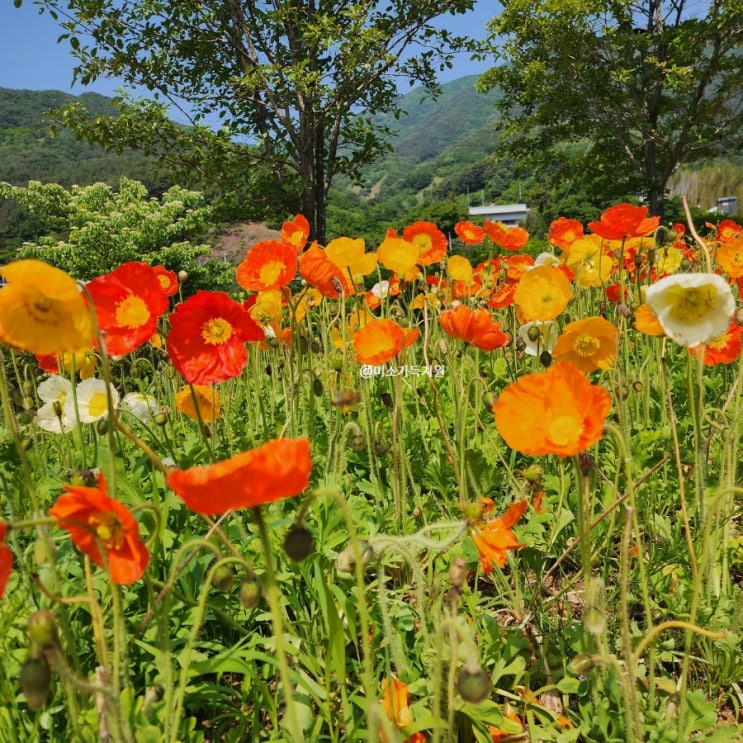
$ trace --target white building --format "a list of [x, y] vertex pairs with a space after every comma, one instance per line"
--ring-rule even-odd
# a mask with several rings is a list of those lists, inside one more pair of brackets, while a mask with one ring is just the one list
[[501, 222], [508, 226], [513, 226], [524, 222], [529, 211], [526, 204], [511, 204], [507, 205], [494, 205], [470, 206], [468, 212], [469, 216], [494, 222]]

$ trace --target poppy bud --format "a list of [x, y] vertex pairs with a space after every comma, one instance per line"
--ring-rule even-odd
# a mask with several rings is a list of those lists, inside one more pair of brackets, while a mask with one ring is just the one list
[[464, 701], [476, 704], [482, 702], [489, 696], [491, 686], [490, 679], [486, 673], [478, 666], [472, 667], [468, 665], [463, 668], [458, 675], [456, 682], [457, 691]]
[[34, 406], [34, 401], [33, 397], [27, 395], [23, 397], [22, 403], [22, 407], [26, 410], [31, 410]]
[[27, 629], [29, 638], [31, 645], [41, 649], [45, 649], [57, 646], [59, 642], [57, 625], [53, 614], [48, 610], [39, 610], [30, 616], [27, 623]]
[[252, 610], [257, 606], [260, 600], [262, 592], [262, 587], [260, 582], [257, 578], [253, 577], [245, 580], [241, 583], [239, 590], [239, 599], [242, 606], [247, 610]]
[[573, 658], [573, 660], [569, 663], [568, 670], [573, 674], [579, 676], [585, 675], [595, 668], [596, 664], [593, 656], [589, 654], [579, 654]]
[[743, 325], [743, 307], [737, 309], [734, 316], [735, 322], [738, 325]]
[[313, 392], [315, 396], [320, 397], [323, 395], [324, 389], [322, 381], [316, 376], [313, 380], [312, 386]]
[[180, 270], [178, 274], [178, 281], [182, 283], [186, 281], [188, 277], [188, 273], [184, 270]]
[[318, 339], [314, 338], [310, 343], [310, 349], [314, 354], [318, 354], [322, 352], [322, 346]]
[[298, 350], [300, 354], [304, 355], [308, 353], [309, 349], [309, 341], [305, 336], [301, 335], [298, 338]]
[[527, 336], [530, 341], [534, 343], [538, 340], [540, 336], [540, 332], [538, 327], [532, 325], [527, 332]]
[[[335, 566], [339, 573], [350, 574], [354, 572], [356, 564], [354, 546], [350, 544], [336, 557]], [[373, 549], [369, 543], [364, 540], [360, 540], [358, 546], [361, 557], [361, 564], [365, 567], [371, 560], [374, 555]]]
[[539, 359], [541, 364], [546, 368], [550, 366], [552, 362], [552, 358], [551, 353], [545, 350], [540, 355]]
[[28, 657], [22, 665], [19, 678], [19, 683], [23, 694], [30, 709], [36, 711], [43, 707], [49, 694], [51, 681], [51, 673], [48, 663], [41, 657]]
[[288, 557], [294, 562], [303, 562], [314, 550], [314, 541], [311, 534], [302, 524], [295, 523], [291, 525], [284, 538], [284, 549]]
[[34, 392], [34, 387], [33, 383], [27, 380], [22, 383], [21, 389], [24, 396], [32, 396]]
[[643, 385], [642, 381], [638, 380], [636, 380], [632, 382], [632, 387], [635, 392], [641, 392], [643, 389]]
[[458, 557], [451, 561], [449, 572], [449, 576], [452, 587], [460, 589], [464, 586], [467, 576], [468, 569], [466, 561], [462, 557]]
[[156, 425], [161, 427], [166, 425], [168, 418], [167, 414], [162, 412], [158, 412], [153, 418], [153, 420]]
[[[514, 346], [517, 352], [523, 352], [526, 348], [527, 344], [522, 337], [517, 337], [514, 342]], [[534, 329], [533, 327], [530, 331]], [[537, 336], [538, 338], [538, 331]]]
[[331, 368], [335, 371], [341, 371], [343, 367], [343, 357], [341, 353], [337, 352], [330, 355], [330, 362]]
[[482, 402], [484, 406], [488, 411], [492, 411], [493, 407], [497, 400], [497, 395], [490, 391], [485, 391], [482, 395]]
[[389, 443], [383, 438], [375, 438], [372, 443], [372, 447], [374, 452], [376, 456], [380, 457], [384, 457], [389, 451], [390, 447]]
[[19, 441], [21, 446], [24, 451], [29, 451], [33, 449], [34, 443], [33, 439], [29, 438], [23, 438]]
[[34, 417], [33, 413], [29, 410], [24, 410], [18, 414], [17, 418], [18, 422], [22, 425], [27, 425], [32, 422]]
[[266, 342], [270, 349], [277, 349], [280, 345], [279, 340], [274, 336], [271, 337], [267, 338]]
[[104, 436], [109, 432], [110, 428], [110, 421], [108, 416], [97, 421], [96, 426], [96, 430], [99, 435]]
[[214, 588], [221, 592], [227, 592], [232, 589], [234, 582], [234, 572], [230, 566], [226, 565], [220, 565], [213, 573], [211, 581]]

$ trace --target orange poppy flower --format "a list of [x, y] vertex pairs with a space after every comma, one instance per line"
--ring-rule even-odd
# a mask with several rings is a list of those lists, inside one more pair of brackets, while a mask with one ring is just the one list
[[506, 250], [515, 252], [520, 250], [526, 246], [529, 238], [529, 233], [523, 228], [519, 226], [508, 227], [503, 222], [493, 222], [485, 220], [483, 226], [486, 233], [491, 240]]
[[448, 246], [448, 240], [435, 224], [425, 221], [418, 221], [403, 228], [402, 238], [417, 247], [419, 252], [417, 263], [422, 266], [427, 266], [441, 261], [445, 257]]
[[455, 309], [445, 310], [439, 314], [439, 323], [443, 331], [451, 337], [486, 351], [491, 351], [507, 344], [509, 340], [509, 336], [501, 330], [501, 323], [495, 321], [491, 313], [483, 308], [473, 310], [465, 305], [461, 305]]
[[12, 552], [5, 542], [7, 530], [7, 524], [0, 522], [0, 600], [3, 597], [8, 580], [12, 571], [13, 561]]
[[176, 307], [170, 318], [171, 330], [166, 339], [167, 352], [175, 368], [189, 384], [210, 384], [232, 378], [240, 374], [247, 363], [246, 341], [264, 340], [264, 335], [245, 309], [223, 292], [200, 291]]
[[309, 237], [310, 231], [310, 226], [307, 218], [300, 214], [296, 214], [293, 220], [284, 222], [281, 227], [280, 236], [281, 240], [294, 248], [296, 253], [299, 253], [304, 247]]
[[305, 438], [297, 439], [282, 438], [273, 440], [221, 462], [207, 466], [198, 466], [183, 470], [173, 470], [168, 474], [167, 485], [183, 499], [189, 509], [204, 515], [220, 515], [231, 509], [252, 508], [278, 500], [298, 495], [308, 487], [312, 466], [309, 440]]
[[119, 356], [132, 352], [150, 339], [155, 334], [158, 318], [168, 310], [169, 303], [160, 281], [153, 268], [142, 262], [132, 261], [122, 265], [110, 273], [96, 278], [87, 284], [87, 289], [93, 301], [99, 330], [108, 355]]
[[717, 238], [720, 242], [724, 243], [731, 240], [743, 237], [743, 227], [732, 220], [728, 219], [723, 219], [717, 227]]
[[592, 232], [605, 239], [612, 240], [623, 240], [627, 238], [647, 236], [656, 230], [660, 222], [660, 216], [647, 218], [648, 208], [622, 203], [609, 208], [601, 216], [599, 221], [592, 221], [588, 225]]
[[154, 272], [158, 278], [162, 289], [166, 296], [174, 296], [178, 291], [179, 285], [178, 278], [174, 271], [169, 270], [160, 264], [152, 267]]
[[569, 361], [585, 374], [598, 369], [608, 369], [614, 362], [618, 351], [619, 331], [612, 323], [601, 317], [597, 316], [574, 321], [568, 324], [558, 338], [552, 352], [552, 356], [555, 361]]
[[529, 455], [555, 454], [561, 457], [571, 456], [587, 449], [602, 438], [604, 421], [611, 407], [611, 400], [608, 392], [599, 386], [591, 384], [587, 377], [570, 362], [556, 362], [544, 372], [526, 375], [504, 388], [493, 407], [496, 428], [510, 448]]
[[324, 297], [336, 298], [342, 294], [347, 295], [353, 294], [354, 290], [347, 275], [334, 263], [326, 256], [325, 251], [315, 243], [305, 252], [301, 256], [299, 260], [299, 267], [301, 275], [310, 285], [316, 287]]
[[242, 287], [250, 291], [264, 291], [276, 289], [283, 286], [287, 286], [295, 278], [297, 271], [297, 253], [292, 244], [274, 240], [262, 240], [249, 249], [243, 261], [236, 267], [236, 282]]
[[123, 504], [107, 495], [105, 478], [100, 474], [97, 487], [65, 486], [65, 494], [61, 495], [49, 511], [63, 529], [67, 530], [76, 546], [98, 566], [108, 571], [112, 581], [121, 584], [131, 584], [141, 577], [149, 562], [149, 554], [140, 537], [138, 525], [133, 515]]
[[[413, 717], [409, 705], [410, 695], [408, 691], [408, 685], [396, 678], [392, 678], [390, 683], [387, 679], [382, 679], [382, 705], [388, 717], [401, 731], [413, 722]], [[404, 743], [424, 743], [427, 737], [419, 731], [404, 739]], [[380, 736], [380, 740], [386, 741], [383, 732]]]
[[353, 341], [357, 356], [357, 361], [362, 364], [379, 365], [383, 364], [395, 357], [403, 349], [405, 335], [402, 327], [390, 319], [374, 319], [367, 322], [359, 331], [354, 334]]
[[743, 237], [736, 237], [725, 241], [718, 249], [716, 253], [716, 260], [719, 265], [731, 279], [737, 279], [743, 276]]
[[706, 345], [701, 344], [689, 350], [695, 355], [702, 358], [704, 365], [715, 365], [723, 363], [731, 363], [737, 360], [741, 354], [743, 327], [733, 321], [727, 330], [723, 335]]
[[634, 325], [635, 329], [647, 335], [658, 337], [664, 336], [665, 332], [657, 318], [646, 303], [642, 303], [635, 312], [634, 321]]
[[558, 316], [565, 308], [572, 295], [569, 281], [560, 268], [552, 266], [539, 266], [523, 273], [513, 296], [514, 302], [521, 310], [524, 322], [537, 320], [543, 322], [551, 320]]
[[535, 261], [533, 257], [527, 254], [521, 254], [519, 255], [507, 256], [504, 260], [506, 271], [506, 279], [510, 282], [518, 282], [523, 274], [535, 265]]
[[182, 413], [197, 422], [200, 420], [205, 423], [218, 420], [221, 414], [221, 398], [217, 389], [210, 385], [191, 385], [178, 391], [175, 396], [176, 408]]
[[454, 228], [455, 232], [464, 243], [474, 245], [480, 244], [484, 239], [486, 234], [483, 228], [476, 225], [468, 221], [459, 221]]
[[496, 288], [491, 295], [487, 302], [487, 306], [497, 309], [501, 309], [512, 305], [514, 301], [514, 295], [518, 284], [514, 283], [505, 283]]
[[584, 233], [582, 224], [576, 220], [561, 217], [551, 223], [548, 236], [548, 242], [553, 245], [563, 250], [569, 250], [573, 242], [583, 237]]
[[479, 555], [478, 559], [483, 572], [488, 573], [492, 572], [494, 563], [501, 568], [505, 567], [507, 551], [521, 548], [527, 545], [520, 543], [511, 529], [519, 520], [528, 506], [528, 500], [522, 500], [510, 505], [504, 514], [493, 520], [479, 523], [472, 526], [470, 532], [472, 538], [478, 550]]

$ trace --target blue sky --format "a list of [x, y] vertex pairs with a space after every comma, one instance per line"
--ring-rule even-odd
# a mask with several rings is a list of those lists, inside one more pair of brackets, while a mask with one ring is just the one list
[[[88, 90], [107, 95], [113, 95], [121, 82], [110, 80], [100, 80], [86, 88], [79, 85], [72, 86], [72, 73], [74, 62], [66, 42], [57, 43], [57, 38], [62, 32], [56, 22], [46, 13], [40, 15], [38, 8], [29, 0], [25, 0], [20, 8], [14, 8], [12, 0], [0, 0], [0, 87], [35, 90], [60, 90], [78, 95]], [[484, 24], [497, 13], [498, 7], [496, 0], [478, 0], [474, 12], [461, 17], [444, 16], [441, 21], [441, 25], [455, 32], [481, 38], [484, 34]], [[453, 70], [442, 74], [441, 82], [472, 74], [480, 73], [489, 68], [487, 64], [470, 62], [465, 54], [460, 56]]]

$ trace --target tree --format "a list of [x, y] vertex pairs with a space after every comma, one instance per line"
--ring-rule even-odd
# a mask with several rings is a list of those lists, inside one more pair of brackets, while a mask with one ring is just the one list
[[[384, 4], [363, 0], [212, 0], [197, 3], [154, 0], [34, 0], [61, 22], [77, 62], [74, 76], [86, 85], [100, 77], [120, 77], [130, 86], [145, 86], [155, 99], [136, 101], [131, 95], [116, 99], [119, 117], [89, 116], [81, 106], [68, 107], [61, 116], [62, 122], [87, 139], [109, 148], [134, 147], [196, 172], [256, 206], [302, 211], [309, 219], [315, 236], [324, 241], [327, 194], [336, 174], [358, 176], [360, 168], [388, 150], [389, 128], [373, 120], [371, 113], [398, 112], [397, 80], [402, 77], [436, 92], [436, 72], [451, 65], [452, 53], [466, 41], [434, 26], [431, 21], [444, 14], [460, 14], [472, 8], [474, 0], [390, 0]], [[187, 128], [171, 121], [166, 103], [179, 109], [191, 125]]]
[[[490, 50], [498, 63], [479, 80], [480, 89], [501, 88], [503, 147], [518, 157], [533, 162], [561, 162], [563, 174], [594, 184], [606, 199], [632, 193], [646, 199], [652, 213], [661, 215], [668, 181], [680, 164], [723, 152], [739, 150], [743, 143], [743, 88], [743, 3], [739, 0], [712, 0], [705, 8], [688, 0], [564, 0], [505, 0], [503, 12], [491, 22]], [[580, 144], [581, 157], [571, 159], [557, 153], [566, 143]]]
[[160, 200], [151, 197], [140, 182], [122, 178], [117, 191], [102, 183], [82, 187], [73, 185], [69, 191], [58, 184], [42, 184], [33, 180], [26, 188], [0, 182], [0, 198], [12, 200], [42, 221], [46, 228], [46, 234], [22, 245], [17, 252], [17, 258], [34, 258], [43, 260], [69, 273], [76, 279], [86, 281], [111, 271], [124, 262], [138, 260], [154, 265], [159, 263], [176, 272], [183, 270], [189, 274], [186, 292], [190, 293], [200, 288], [234, 288], [234, 269], [221, 261], [210, 259], [213, 251], [207, 244], [194, 242], [210, 228], [211, 208], [205, 205], [203, 194], [174, 186], [167, 190]]

